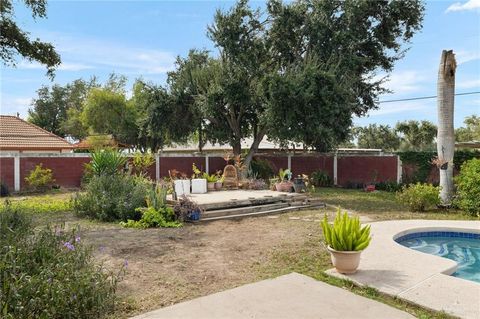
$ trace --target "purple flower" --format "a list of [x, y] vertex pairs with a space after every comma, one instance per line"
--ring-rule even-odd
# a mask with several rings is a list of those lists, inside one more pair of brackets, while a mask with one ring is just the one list
[[124, 262], [124, 267], [127, 268], [128, 268], [128, 261], [126, 258]]
[[80, 242], [81, 238], [78, 234], [75, 238], [75, 242], [78, 242], [76, 243]]
[[75, 248], [73, 244], [69, 242], [66, 242], [62, 245], [65, 247], [69, 250], [71, 251], [75, 250]]
[[104, 254], [105, 248], [104, 246], [100, 246], [99, 249], [99, 250], [102, 254], [103, 252]]

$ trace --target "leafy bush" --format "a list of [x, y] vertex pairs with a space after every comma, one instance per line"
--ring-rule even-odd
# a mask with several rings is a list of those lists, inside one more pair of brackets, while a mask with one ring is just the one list
[[440, 204], [440, 200], [439, 193], [440, 188], [429, 184], [415, 183], [417, 184], [412, 184], [403, 186], [401, 191], [397, 193], [396, 199], [401, 203], [408, 205], [411, 211], [424, 211], [429, 208]]
[[317, 170], [312, 173], [310, 177], [310, 182], [313, 186], [318, 187], [324, 187], [331, 186], [331, 180], [328, 174], [327, 173], [320, 170]]
[[54, 182], [52, 170], [47, 168], [43, 168], [43, 163], [35, 166], [34, 170], [30, 171], [29, 175], [25, 179], [26, 183], [36, 191], [46, 191]]
[[145, 195], [150, 187], [148, 181], [141, 177], [132, 176], [127, 174], [115, 174], [107, 175], [93, 176], [85, 188], [85, 192], [76, 194], [73, 198], [73, 208], [76, 214], [80, 216], [84, 216], [105, 221], [127, 221], [128, 219], [137, 220], [141, 217], [136, 208], [145, 206]]
[[265, 180], [269, 180], [272, 177], [276, 175], [276, 173], [274, 173], [278, 170], [276, 168], [270, 161], [258, 158], [254, 158], [251, 162], [250, 167], [252, 171], [256, 174], [256, 178]]
[[118, 173], [125, 164], [127, 162], [127, 158], [123, 154], [116, 150], [110, 149], [101, 150], [95, 151], [90, 154], [92, 159], [87, 168], [91, 169], [92, 173], [97, 176], [104, 175], [110, 175]]
[[397, 192], [401, 190], [402, 188], [402, 184], [394, 181], [386, 181], [382, 182], [379, 182], [375, 184], [376, 191], [377, 190], [378, 190], [390, 192]]
[[457, 197], [455, 204], [460, 208], [473, 215], [480, 215], [480, 159], [473, 159], [464, 163], [461, 167], [460, 173], [455, 179], [457, 187]]
[[35, 231], [29, 219], [23, 214], [14, 210], [7, 205], [0, 212], [0, 308], [2, 319], [25, 318], [104, 318], [112, 312], [116, 301], [115, 294], [117, 283], [120, 278], [121, 272], [117, 274], [109, 273], [100, 265], [95, 263], [91, 248], [85, 245], [76, 231], [65, 232], [63, 228], [46, 228]]
[[175, 220], [175, 214], [173, 208], [169, 207], [165, 207], [158, 209], [153, 208], [155, 207], [149, 207], [147, 208], [138, 208], [137, 210], [142, 213], [141, 219], [137, 221], [129, 219], [127, 222], [123, 222], [119, 223], [124, 227], [131, 228], [143, 228], [141, 229], [156, 227], [181, 227], [182, 223]]
[[152, 153], [147, 153], [143, 154], [139, 152], [135, 152], [133, 158], [132, 163], [134, 171], [137, 174], [146, 175], [148, 171], [148, 168], [154, 164], [155, 163], [155, 159]]
[[326, 214], [321, 224], [326, 244], [335, 250], [340, 251], [360, 251], [366, 248], [369, 244], [371, 239], [370, 232], [370, 225], [362, 227], [359, 220], [359, 217], [349, 217], [346, 211], [342, 214], [341, 209], [338, 209], [333, 225], [328, 223]]

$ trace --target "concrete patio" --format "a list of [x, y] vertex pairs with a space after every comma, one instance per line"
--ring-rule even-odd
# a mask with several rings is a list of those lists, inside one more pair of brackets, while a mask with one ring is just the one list
[[408, 248], [396, 243], [394, 239], [408, 233], [423, 231], [452, 231], [480, 233], [480, 221], [421, 220], [397, 220], [371, 223], [372, 240], [370, 245], [362, 254], [359, 270], [355, 274], [346, 276], [338, 273], [333, 269], [326, 272], [332, 275], [349, 279], [359, 284], [376, 288], [382, 292], [398, 297], [428, 308], [444, 312], [463, 318], [480, 318], [480, 284], [460, 278], [449, 276], [457, 269], [457, 263], [449, 259], [424, 253]]
[[354, 319], [375, 319], [379, 318], [400, 319], [415, 318], [409, 314], [370, 299], [356, 295], [346, 290], [318, 281], [306, 276], [295, 273], [247, 285], [174, 305], [137, 316], [131, 319], [194, 319], [216, 319], [265, 318], [280, 319], [284, 318], [321, 319], [331, 318]]

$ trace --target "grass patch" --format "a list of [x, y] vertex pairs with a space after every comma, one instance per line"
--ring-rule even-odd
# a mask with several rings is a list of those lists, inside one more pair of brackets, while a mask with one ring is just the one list
[[[65, 212], [71, 210], [71, 202], [69, 194], [61, 193], [63, 194], [49, 194], [32, 196], [24, 197], [14, 197], [5, 200], [9, 200], [13, 209], [23, 212], [36, 214]], [[5, 201], [0, 203], [0, 209], [2, 209], [6, 206]]]
[[359, 214], [363, 214], [375, 220], [408, 219], [439, 219], [472, 220], [479, 219], [462, 211], [453, 209], [448, 210], [440, 209], [433, 209], [423, 212], [409, 212], [408, 207], [398, 202], [395, 198], [395, 193], [391, 193], [382, 191], [370, 192], [365, 192], [361, 190], [334, 188], [320, 188], [312, 195], [319, 197], [328, 204], [341, 207], [345, 209], [353, 211]]
[[309, 236], [303, 246], [285, 244], [271, 252], [265, 262], [253, 265], [253, 268], [256, 272], [260, 280], [272, 278], [294, 272], [302, 274], [341, 288], [346, 289], [354, 293], [386, 304], [411, 314], [418, 318], [427, 319], [447, 319], [456, 318], [443, 312], [429, 310], [403, 300], [381, 293], [377, 289], [370, 287], [362, 287], [357, 285], [351, 281], [330, 276], [324, 272], [331, 268], [330, 255], [322, 243], [322, 237], [320, 227], [317, 234]]

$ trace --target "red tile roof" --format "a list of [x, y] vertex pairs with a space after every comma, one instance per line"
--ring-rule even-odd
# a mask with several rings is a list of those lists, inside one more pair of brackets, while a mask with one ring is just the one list
[[20, 118], [15, 116], [4, 115], [0, 115], [0, 150], [51, 150], [72, 149], [74, 146], [62, 138]]

